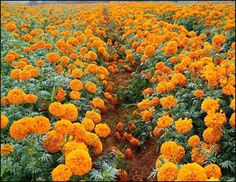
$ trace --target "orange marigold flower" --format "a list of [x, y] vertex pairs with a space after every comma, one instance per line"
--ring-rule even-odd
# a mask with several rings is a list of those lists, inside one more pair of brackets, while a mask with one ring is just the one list
[[60, 102], [64, 100], [67, 93], [66, 92], [62, 87], [58, 87], [55, 99], [57, 102]]
[[216, 164], [209, 164], [205, 166], [204, 169], [206, 173], [208, 178], [212, 178], [211, 177], [220, 179], [222, 174], [221, 172], [221, 168]]
[[92, 105], [96, 108], [103, 108], [105, 105], [103, 100], [99, 98], [98, 99], [97, 97], [92, 100]]
[[61, 150], [62, 147], [64, 143], [64, 138], [62, 134], [55, 131], [56, 130], [51, 130], [46, 136], [43, 141], [43, 145], [46, 150], [51, 153], [56, 153]]
[[204, 119], [205, 125], [208, 127], [216, 128], [220, 128], [225, 122], [226, 124], [226, 118], [225, 113], [221, 113], [221, 112], [219, 113], [208, 113], [208, 114]]
[[206, 157], [205, 153], [201, 150], [199, 149], [201, 148], [195, 147], [194, 147], [191, 152], [191, 159], [192, 161], [197, 163], [201, 165], [205, 162], [206, 158]]
[[87, 58], [92, 61], [98, 60], [97, 59], [97, 54], [95, 52], [91, 51], [90, 50], [87, 54]]
[[86, 136], [84, 135], [86, 135], [86, 131], [84, 126], [80, 123], [74, 123], [73, 125], [73, 129], [72, 133], [75, 139], [75, 141], [84, 141]]
[[209, 112], [216, 112], [214, 111], [218, 110], [219, 106], [218, 100], [215, 100], [211, 98], [205, 98], [201, 105], [201, 109], [208, 113]]
[[27, 94], [24, 99], [26, 103], [30, 103], [31, 104], [36, 103], [38, 99], [36, 95], [32, 94]]
[[202, 168], [199, 164], [195, 163], [190, 163], [183, 165], [180, 169], [178, 173], [177, 180], [180, 181], [205, 181], [207, 180], [207, 176], [205, 172], [203, 166]]
[[60, 164], [55, 168], [54, 168], [52, 172], [51, 171], [53, 181], [69, 181], [70, 177], [73, 175], [71, 171], [70, 167], [69, 167], [64, 164]]
[[9, 104], [9, 100], [8, 100], [7, 96], [3, 96], [1, 99], [1, 104]]
[[72, 71], [72, 76], [75, 78], [81, 78], [83, 75], [83, 71], [81, 69], [77, 68], [73, 70]]
[[226, 84], [228, 85], [224, 86], [222, 90], [225, 95], [231, 95], [235, 94], [235, 87], [230, 84]]
[[151, 45], [147, 45], [145, 48], [145, 54], [147, 55], [154, 56], [155, 54], [155, 47]]
[[32, 118], [26, 117], [19, 120], [15, 121], [14, 121], [12, 125], [10, 127], [10, 136], [15, 139], [18, 140], [20, 140], [24, 138], [29, 134], [29, 130], [30, 128], [28, 127], [30, 122], [32, 121]]
[[86, 174], [91, 170], [92, 166], [92, 160], [88, 152], [87, 151], [78, 149], [73, 151], [68, 154], [65, 160], [65, 164], [70, 167], [71, 170], [74, 175], [76, 175], [81, 176]]
[[34, 123], [35, 127], [33, 127], [33, 130], [31, 132], [39, 134], [43, 134], [48, 132], [50, 129], [50, 123], [49, 119], [43, 116], [35, 116], [32, 121]]
[[19, 72], [19, 79], [25, 81], [26, 81], [30, 79], [31, 79], [31, 71], [25, 70], [23, 70]]
[[87, 118], [88, 118], [92, 120], [93, 120], [94, 124], [96, 124], [100, 123], [101, 119], [101, 115], [98, 113], [94, 111], [87, 111], [85, 115], [86, 117]]
[[182, 118], [178, 119], [175, 123], [175, 127], [178, 132], [184, 134], [188, 133], [193, 127], [192, 123], [192, 119], [186, 119], [188, 118], [183, 119]]
[[15, 30], [17, 28], [15, 22], [10, 22], [6, 24], [6, 30], [11, 32]]
[[191, 147], [195, 147], [199, 145], [200, 143], [200, 139], [198, 135], [194, 135], [190, 137], [189, 137], [188, 141], [188, 145]]
[[102, 123], [98, 124], [97, 124], [95, 128], [95, 133], [100, 137], [106, 138], [107, 137], [110, 135], [111, 130], [108, 125], [104, 123], [105, 124], [100, 124]]
[[44, 61], [42, 60], [37, 60], [36, 62], [36, 66], [41, 67], [44, 65]]
[[8, 124], [9, 122], [8, 118], [6, 117], [8, 116], [2, 115], [1, 116], [1, 123], [0, 121], [1, 125], [1, 129], [5, 128]]
[[230, 105], [230, 109], [231, 107], [235, 112], [235, 98], [231, 101]]
[[169, 96], [160, 99], [160, 101], [161, 105], [165, 108], [170, 108], [175, 106], [177, 101], [176, 100], [172, 95], [167, 95]]
[[54, 126], [54, 130], [58, 132], [59, 133], [60, 133], [64, 135], [72, 133], [73, 129], [73, 125], [72, 125], [71, 121], [64, 119], [60, 119], [62, 120], [57, 121]]
[[10, 152], [11, 154], [14, 150], [14, 147], [12, 145], [8, 144], [5, 144], [1, 146], [1, 156], [5, 156], [6, 157], [10, 155]]
[[197, 98], [199, 98], [203, 96], [204, 94], [205, 93], [201, 90], [195, 90], [194, 92], [194, 96]]
[[73, 79], [75, 80], [71, 80], [69, 84], [69, 87], [74, 91], [81, 91], [83, 89], [83, 85], [82, 81], [78, 79]]
[[171, 126], [173, 122], [173, 119], [168, 115], [164, 115], [166, 116], [163, 116], [159, 118], [158, 117], [157, 124], [158, 128], [167, 128]]
[[70, 121], [76, 121], [78, 117], [78, 112], [77, 108], [74, 104], [68, 103], [69, 104], [64, 104], [63, 107], [65, 107], [65, 115], [64, 113], [61, 117], [62, 119], [66, 119]]
[[204, 130], [203, 135], [203, 139], [206, 143], [213, 144], [217, 142], [221, 139], [221, 134], [222, 134], [220, 130], [221, 129], [215, 128], [208, 128]]
[[82, 54], [86, 54], [88, 50], [88, 48], [86, 47], [81, 47], [80, 50], [81, 55]]
[[19, 69], [13, 69], [10, 74], [10, 77], [15, 80], [19, 80], [19, 73], [22, 71]]
[[59, 117], [65, 114], [65, 107], [59, 102], [54, 102], [50, 104], [48, 109], [51, 114], [55, 116]]
[[92, 82], [87, 82], [85, 85], [85, 90], [91, 93], [96, 93], [97, 90], [96, 85], [96, 84]]
[[81, 95], [80, 92], [76, 91], [71, 91], [70, 94], [69, 94], [71, 99], [75, 100], [79, 100]]
[[24, 103], [24, 99], [26, 95], [26, 94], [23, 90], [14, 88], [15, 89], [10, 90], [7, 95], [8, 100], [10, 104], [19, 104]]
[[82, 121], [81, 124], [83, 124], [86, 130], [88, 131], [92, 131], [93, 130], [95, 125], [94, 124], [93, 120], [90, 119], [85, 117]]
[[140, 113], [142, 119], [146, 122], [150, 121], [153, 115], [153, 112], [148, 110], [145, 110]]
[[235, 127], [235, 113], [233, 113], [230, 118], [229, 122], [231, 127]]
[[48, 53], [46, 56], [47, 61], [50, 63], [54, 63], [58, 61], [60, 57], [57, 53], [51, 52], [52, 53]]
[[81, 142], [70, 141], [66, 143], [65, 144], [63, 150], [64, 151], [64, 155], [66, 156], [71, 152], [74, 150], [78, 149], [88, 151], [88, 149], [85, 143]]
[[160, 168], [157, 175], [157, 180], [160, 181], [175, 181], [177, 177], [178, 171], [178, 169], [177, 165], [171, 162], [166, 162], [168, 163], [163, 164]]

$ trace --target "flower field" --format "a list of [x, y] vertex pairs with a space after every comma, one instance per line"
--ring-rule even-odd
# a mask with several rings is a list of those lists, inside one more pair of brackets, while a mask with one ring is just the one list
[[170, 3], [132, 2], [112, 2], [108, 3], [70, 4], [40, 4], [33, 6], [18, 4], [1, 3], [1, 181], [235, 181], [236, 168], [235, 119], [235, 7], [231, 4], [194, 3], [190, 5], [182, 5]]

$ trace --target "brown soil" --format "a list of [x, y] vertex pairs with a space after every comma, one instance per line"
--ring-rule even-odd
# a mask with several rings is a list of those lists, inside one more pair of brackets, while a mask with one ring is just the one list
[[[126, 170], [128, 174], [128, 180], [131, 181], [152, 181], [155, 179], [147, 179], [155, 165], [155, 162], [158, 156], [158, 154], [156, 150], [157, 146], [155, 141], [154, 139], [150, 139], [145, 145], [146, 148], [141, 150], [134, 149], [133, 152], [133, 158], [129, 160], [125, 160], [126, 166]], [[117, 142], [114, 136], [116, 125], [119, 121], [125, 121], [125, 117], [131, 114], [135, 107], [131, 107], [120, 109], [118, 109], [117, 105], [111, 112], [108, 105], [108, 111], [102, 115], [103, 122], [107, 123], [111, 129], [111, 134], [108, 138], [103, 140], [104, 150], [105, 151], [110, 148], [110, 147], [115, 146], [120, 149], [120, 151], [124, 153], [125, 149], [130, 146], [126, 144]], [[113, 94], [115, 94], [118, 89], [127, 85], [129, 80], [132, 78], [130, 74], [131, 73], [123, 72], [119, 72], [121, 73], [114, 74], [110, 76], [110, 81], [114, 81], [114, 89]]]

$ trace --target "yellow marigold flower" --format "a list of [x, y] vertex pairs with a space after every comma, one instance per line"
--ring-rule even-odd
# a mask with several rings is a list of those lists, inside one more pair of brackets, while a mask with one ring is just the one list
[[54, 102], [50, 104], [48, 109], [50, 113], [51, 114], [58, 117], [63, 116], [65, 114], [65, 110], [66, 108], [59, 102]]
[[35, 116], [32, 121], [33, 125], [34, 125], [32, 129], [34, 129], [30, 132], [36, 133], [40, 135], [41, 134], [47, 133], [50, 129], [50, 123], [49, 119], [43, 116]]
[[220, 130], [221, 129], [211, 128], [206, 128], [208, 129], [204, 130], [203, 135], [203, 139], [206, 143], [213, 144], [217, 142], [221, 139], [221, 134], [222, 134]]
[[101, 115], [98, 113], [94, 111], [87, 111], [85, 115], [85, 117], [90, 119], [93, 120], [94, 124], [96, 124], [100, 123], [101, 119]]
[[50, 63], [54, 63], [58, 61], [60, 57], [57, 53], [51, 52], [52, 53], [48, 53], [46, 56], [47, 61]]
[[38, 98], [37, 97], [36, 95], [32, 94], [27, 94], [24, 99], [26, 103], [30, 103], [31, 104], [36, 103]]
[[171, 79], [171, 81], [174, 85], [178, 85], [182, 86], [182, 87], [186, 85], [186, 80], [187, 80], [185, 76], [183, 74], [179, 73], [174, 73]]
[[205, 153], [200, 150], [200, 148], [194, 147], [191, 152], [191, 159], [192, 161], [197, 163], [201, 165], [205, 162], [206, 158], [206, 157]]
[[72, 141], [68, 141], [70, 142], [65, 143], [63, 151], [64, 151], [64, 155], [66, 156], [71, 152], [78, 149], [88, 151], [88, 149], [86, 145], [84, 143]]
[[20, 140], [24, 138], [28, 135], [29, 131], [31, 128], [28, 127], [30, 122], [32, 118], [26, 117], [19, 120], [15, 121], [14, 121], [12, 125], [10, 127], [10, 136], [15, 139], [18, 140]]
[[158, 117], [157, 124], [158, 128], [167, 128], [171, 126], [173, 122], [173, 119], [168, 115], [164, 115], [166, 116], [163, 116], [159, 118]]
[[235, 98], [231, 101], [230, 105], [230, 109], [231, 107], [235, 112]]
[[201, 105], [201, 109], [208, 113], [209, 112], [215, 112], [217, 109], [218, 111], [219, 105], [218, 101], [211, 98], [205, 98]]
[[26, 95], [26, 94], [23, 90], [19, 89], [13, 89], [9, 91], [7, 95], [8, 100], [10, 103], [11, 104], [19, 104], [24, 103], [24, 99]]
[[185, 149], [180, 145], [179, 145], [172, 141], [166, 141], [168, 142], [164, 142], [161, 146], [160, 151], [163, 156], [164, 157], [170, 161], [171, 162], [180, 162], [183, 158], [185, 155]]
[[200, 139], [198, 135], [194, 135], [190, 137], [189, 137], [188, 141], [188, 145], [191, 147], [195, 147], [199, 145], [200, 143]]
[[226, 118], [225, 113], [208, 113], [208, 114], [204, 119], [205, 125], [208, 127], [216, 128], [220, 128], [225, 122], [226, 124]]
[[95, 128], [95, 133], [100, 137], [104, 137], [105, 138], [109, 136], [111, 131], [111, 130], [108, 125], [104, 123], [105, 124], [97, 124]]
[[192, 123], [192, 119], [186, 119], [188, 118], [183, 119], [182, 118], [178, 119], [175, 123], [175, 127], [178, 132], [184, 134], [188, 133], [193, 127]]
[[65, 115], [64, 113], [61, 117], [62, 119], [66, 119], [73, 122], [74, 121], [76, 121], [78, 117], [78, 112], [77, 108], [74, 104], [70, 104], [70, 103], [68, 104], [64, 104], [63, 107], [65, 107]]
[[217, 181], [221, 181], [217, 178], [214, 178], [212, 177], [207, 180], [208, 181], [212, 181], [216, 182]]
[[225, 95], [231, 95], [235, 94], [235, 87], [230, 84], [226, 84], [228, 85], [224, 86], [222, 90]]
[[208, 178], [212, 178], [211, 177], [215, 178], [220, 179], [221, 175], [222, 175], [221, 172], [221, 168], [216, 164], [209, 164], [205, 166], [204, 169], [206, 173]]
[[64, 164], [60, 164], [55, 168], [54, 168], [52, 172], [51, 171], [53, 181], [69, 181], [70, 177], [73, 175], [71, 171], [70, 167], [69, 167]]
[[201, 90], [195, 90], [194, 92], [194, 96], [197, 98], [199, 98], [203, 96], [204, 94], [205, 93]]
[[81, 96], [80, 92], [76, 91], [71, 91], [70, 94], [69, 94], [71, 99], [75, 100], [79, 100]]
[[92, 166], [92, 160], [88, 152], [84, 150], [78, 149], [73, 151], [68, 154], [65, 160], [65, 164], [70, 167], [71, 170], [74, 175], [76, 175], [81, 176], [86, 174], [91, 170]]
[[86, 68], [84, 72], [87, 73], [89, 73], [96, 74], [98, 70], [98, 66], [94, 64], [89, 64]]
[[97, 97], [93, 99], [92, 102], [93, 106], [96, 108], [103, 108], [105, 105], [103, 100], [99, 98], [98, 99]]
[[6, 117], [8, 116], [2, 115], [1, 116], [1, 129], [5, 128], [8, 124], [9, 122], [8, 118]]
[[171, 162], [166, 162], [168, 163], [163, 164], [160, 169], [157, 175], [157, 180], [160, 181], [175, 181], [177, 177], [178, 172], [178, 168], [177, 165]]
[[56, 153], [61, 150], [62, 147], [64, 143], [64, 139], [62, 134], [57, 132], [58, 131], [52, 130], [46, 135], [46, 136], [43, 141], [43, 145], [46, 150], [51, 153]]
[[86, 58], [92, 61], [96, 61], [97, 59], [97, 54], [95, 52], [91, 51], [89, 51], [86, 56], [88, 57]]
[[195, 163], [190, 163], [183, 165], [180, 169], [178, 173], [177, 180], [180, 181], [205, 181], [207, 180], [207, 176], [205, 172], [203, 166], [202, 168], [199, 164]]
[[83, 71], [81, 69], [77, 68], [72, 71], [72, 76], [77, 79], [77, 78], [81, 78], [83, 75]]
[[161, 105], [165, 108], [170, 108], [175, 106], [177, 101], [176, 100], [172, 95], [167, 95], [169, 96], [160, 99], [160, 101]]
[[96, 86], [97, 85], [92, 82], [87, 82], [85, 85], [85, 90], [91, 93], [96, 93], [97, 89]]
[[75, 80], [71, 80], [69, 84], [69, 87], [74, 91], [81, 91], [83, 89], [83, 85], [82, 81], [78, 79], [73, 79]]
[[1, 145], [1, 156], [5, 156], [6, 157], [10, 155], [10, 152], [11, 154], [14, 150], [14, 147], [12, 145], [8, 144], [3, 144], [5, 145]]
[[93, 130], [95, 125], [94, 124], [93, 120], [90, 119], [85, 117], [82, 121], [81, 124], [83, 124], [83, 125], [87, 131], [92, 131]]
[[231, 116], [229, 122], [231, 127], [235, 127], [235, 111]]
[[63, 134], [63, 135], [72, 133], [73, 129], [73, 125], [72, 125], [71, 121], [64, 119], [60, 119], [62, 120], [57, 121], [54, 126], [54, 130], [58, 132], [59, 133]]

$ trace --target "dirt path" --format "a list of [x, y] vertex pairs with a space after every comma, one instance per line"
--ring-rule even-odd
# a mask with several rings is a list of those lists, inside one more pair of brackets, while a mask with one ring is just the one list
[[[157, 148], [156, 143], [154, 139], [150, 139], [145, 145], [146, 149], [132, 149], [133, 151], [133, 158], [125, 161], [126, 163], [126, 170], [128, 174], [128, 180], [131, 181], [141, 181], [156, 180], [154, 179], [147, 179], [155, 165], [155, 162], [158, 155], [156, 148]], [[125, 149], [130, 146], [126, 144], [122, 143], [118, 143], [114, 136], [116, 126], [119, 121], [121, 121], [125, 122], [125, 117], [131, 114], [135, 107], [131, 107], [120, 109], [119, 108], [119, 104], [123, 104], [118, 102], [118, 106], [117, 104], [114, 109], [110, 110], [108, 108], [108, 111], [102, 115], [103, 122], [107, 123], [111, 129], [111, 134], [107, 139], [103, 140], [104, 150], [105, 151], [109, 149], [110, 147], [115, 146], [120, 149], [120, 151], [124, 153]], [[109, 77], [110, 81], [114, 82], [114, 87], [113, 94], [116, 94], [117, 90], [122, 87], [124, 87], [128, 85], [128, 81], [132, 78], [131, 74], [126, 72], [118, 72], [120, 73], [113, 74]]]

